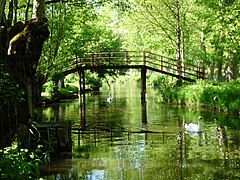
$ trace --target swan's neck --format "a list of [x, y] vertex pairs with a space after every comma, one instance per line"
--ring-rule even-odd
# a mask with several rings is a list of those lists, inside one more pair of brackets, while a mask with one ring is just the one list
[[198, 120], [198, 131], [201, 131], [200, 120]]

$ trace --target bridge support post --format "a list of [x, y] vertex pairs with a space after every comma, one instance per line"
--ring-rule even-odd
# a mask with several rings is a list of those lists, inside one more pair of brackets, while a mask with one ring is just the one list
[[142, 105], [144, 103], [146, 103], [146, 74], [147, 70], [145, 66], [141, 68], [141, 101]]
[[142, 124], [145, 125], [147, 124], [147, 114], [146, 103], [142, 103], [141, 106], [142, 122]]
[[79, 81], [79, 89], [78, 93], [79, 101], [79, 107], [80, 121], [81, 127], [84, 128], [85, 124], [86, 108], [85, 91], [85, 74], [84, 70], [80, 70], [78, 71]]
[[80, 69], [78, 72], [78, 80], [79, 84], [77, 85], [79, 85], [78, 90], [78, 94], [79, 100], [80, 102], [82, 91], [82, 83], [81, 78], [82, 80], [82, 74]]
[[79, 91], [78, 94], [80, 98], [83, 93], [84, 95], [85, 87], [85, 75], [84, 70], [80, 70], [78, 71], [79, 81]]

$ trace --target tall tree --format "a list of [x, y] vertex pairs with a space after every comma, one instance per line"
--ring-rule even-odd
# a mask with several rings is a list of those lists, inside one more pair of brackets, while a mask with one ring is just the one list
[[[36, 79], [35, 78], [36, 70], [41, 53], [44, 42], [48, 37], [49, 33], [47, 25], [47, 20], [45, 17], [45, 0], [33, 0], [33, 10], [32, 17], [30, 20], [23, 22], [20, 21], [15, 23], [11, 26], [13, 20], [11, 16], [6, 17], [5, 13], [1, 13], [1, 30], [6, 32], [4, 33], [0, 33], [0, 39], [2, 39], [1, 54], [1, 62], [7, 66], [8, 70], [13, 76], [19, 84], [21, 84], [25, 87], [28, 111], [28, 122], [32, 123], [34, 116], [34, 96], [33, 94], [35, 86]], [[1, 5], [1, 10], [6, 10], [4, 9]], [[8, 33], [6, 29], [10, 29]], [[13, 12], [9, 12], [10, 15]]]
[[[108, 15], [110, 12], [103, 10], [106, 9], [102, 6], [92, 7], [92, 5], [84, 4], [86, 5], [72, 5], [61, 3], [54, 3], [47, 6], [46, 14], [49, 20], [50, 37], [46, 42], [43, 51], [39, 64], [37, 71], [38, 82], [42, 85], [48, 80], [53, 80], [57, 82], [62, 77], [62, 73], [67, 67], [71, 65], [71, 60], [80, 58], [87, 52], [113, 51], [121, 49], [121, 40], [120, 36], [113, 31], [110, 26], [111, 21], [108, 19]], [[107, 71], [98, 71], [98, 75], [105, 78], [105, 74], [115, 75], [117, 71]], [[42, 88], [39, 85], [39, 90]], [[40, 90], [38, 96], [38, 98], [40, 94]]]
[[[194, 36], [189, 34], [196, 31], [196, 26], [192, 26], [194, 20], [192, 17], [192, 12], [195, 7], [194, 1], [190, 0], [164, 0], [160, 1], [148, 0], [135, 0], [136, 9], [136, 13], [134, 13], [134, 26], [138, 25], [138, 29], [136, 33], [141, 34], [142, 39], [148, 40], [147, 44], [151, 44], [152, 51], [159, 51], [165, 54], [176, 58], [178, 63], [178, 72], [181, 76], [181, 69], [186, 61], [185, 51], [189, 50], [190, 44], [190, 40]], [[133, 14], [129, 15], [133, 17]]]
[[240, 5], [238, 0], [225, 0], [214, 1], [198, 0], [198, 5], [209, 10], [203, 12], [204, 16], [199, 16], [204, 25], [204, 31], [206, 50], [211, 67], [211, 74], [210, 78], [217, 80], [225, 80], [229, 81], [237, 78], [239, 69], [238, 65], [239, 63], [239, 52], [240, 48], [239, 43], [239, 11]]
[[[40, 88], [39, 81], [42, 81], [42, 76], [36, 78], [36, 71], [42, 51], [43, 45], [49, 35], [47, 20], [45, 10], [45, 5], [63, 3], [67, 3], [61, 6], [72, 4], [77, 9], [80, 5], [81, 9], [94, 9], [96, 10], [103, 5], [104, 2], [109, 2], [108, 0], [100, 1], [92, 1], [84, 0], [67, 2], [65, 1], [58, 1], [33, 0], [32, 6], [29, 0], [9, 0], [8, 8], [5, 0], [0, 0], [0, 62], [4, 64], [7, 68], [7, 71], [11, 73], [18, 83], [25, 86], [29, 120], [30, 124], [34, 118], [34, 107], [36, 94]], [[51, 26], [52, 29], [57, 28], [57, 36], [51, 39], [54, 41], [55, 46], [51, 54], [52, 58], [49, 58], [48, 63], [52, 60], [56, 59], [59, 49], [63, 52], [68, 52], [60, 59], [64, 60], [68, 56], [70, 51], [65, 50], [68, 44], [64, 44], [61, 46], [62, 39], [64, 30], [63, 29], [64, 11], [61, 15], [61, 10], [66, 10], [63, 8], [58, 8], [61, 19], [55, 16], [52, 20], [59, 19], [59, 26]], [[121, 0], [113, 2], [119, 7], [123, 4]], [[68, 31], [71, 36], [72, 27], [68, 27]], [[31, 19], [28, 20], [29, 12], [32, 12]], [[88, 41], [88, 44], [95, 44], [91, 41]], [[61, 61], [58, 65], [64, 66]], [[8, 11], [8, 15], [6, 15], [6, 11]], [[87, 11], [85, 15], [89, 15]], [[84, 31], [87, 32], [87, 27]]]

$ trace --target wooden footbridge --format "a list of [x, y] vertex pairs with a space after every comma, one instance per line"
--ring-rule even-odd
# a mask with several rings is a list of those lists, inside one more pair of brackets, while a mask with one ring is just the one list
[[139, 69], [144, 68], [175, 77], [183, 80], [190, 81], [194, 81], [197, 79], [205, 79], [205, 67], [192, 64], [181, 64], [175, 59], [164, 56], [158, 54], [145, 51], [141, 52], [142, 51], [120, 51], [118, 52], [93, 52], [84, 54], [82, 57], [76, 58], [70, 61], [70, 66], [62, 73], [65, 75], [81, 70], [90, 69], [128, 69], [135, 68]]
[[141, 52], [142, 51], [121, 51], [117, 52], [93, 52], [85, 54], [81, 57], [71, 60], [69, 68], [68, 66], [63, 73], [65, 75], [76, 72], [79, 72], [80, 78], [79, 84], [81, 89], [85, 90], [84, 70], [90, 69], [94, 70], [101, 69], [129, 69], [133, 68], [137, 69], [141, 69], [142, 87], [142, 98], [145, 99], [146, 87], [146, 71], [150, 70], [181, 79], [182, 80], [190, 81], [192, 82], [197, 80], [195, 79], [205, 79], [205, 69], [203, 66], [199, 66], [194, 64], [183, 64], [179, 62], [175, 59], [164, 56], [158, 54], [145, 51]]

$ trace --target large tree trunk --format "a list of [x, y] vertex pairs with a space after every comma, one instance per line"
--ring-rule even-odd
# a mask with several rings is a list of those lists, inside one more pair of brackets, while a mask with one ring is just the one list
[[47, 78], [43, 75], [39, 76], [38, 75], [35, 79], [35, 86], [33, 88], [33, 93], [36, 106], [38, 107], [42, 105], [42, 100], [41, 96], [42, 88], [44, 84], [47, 80]]
[[8, 37], [9, 41], [7, 48], [8, 49], [7, 54], [7, 64], [10, 71], [14, 76], [19, 83], [24, 85], [26, 90], [27, 103], [28, 107], [28, 115], [29, 117], [28, 122], [31, 124], [34, 118], [35, 96], [36, 89], [34, 89], [36, 83], [37, 85], [36, 78], [36, 70], [41, 54], [44, 42], [49, 36], [49, 31], [47, 27], [47, 20], [44, 16], [45, 13], [44, 8], [45, 0], [34, 0], [33, 6], [33, 11], [32, 20], [27, 21], [24, 23], [18, 22], [10, 29]]
[[33, 98], [33, 85], [34, 85], [32, 81], [32, 78], [24, 78], [24, 84], [26, 88], [27, 98], [28, 111], [29, 119], [30, 124], [33, 120], [34, 116], [34, 107], [35, 109]]
[[[29, 21], [24, 24], [19, 24], [21, 31], [14, 35], [11, 39], [9, 44], [8, 53], [8, 61], [12, 62], [10, 68], [10, 69], [14, 76], [20, 84], [24, 84], [26, 89], [27, 97], [28, 108], [29, 120], [30, 124], [33, 121], [34, 117], [33, 111], [35, 106], [34, 94], [33, 94], [36, 81], [35, 77], [36, 71], [44, 42], [49, 35], [49, 31], [48, 31], [45, 18], [41, 20], [33, 20]], [[13, 26], [11, 32], [16, 30], [17, 26]]]

